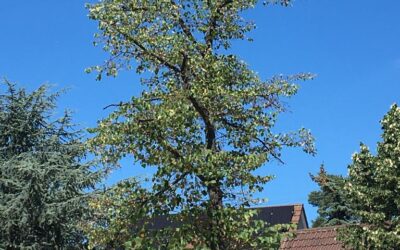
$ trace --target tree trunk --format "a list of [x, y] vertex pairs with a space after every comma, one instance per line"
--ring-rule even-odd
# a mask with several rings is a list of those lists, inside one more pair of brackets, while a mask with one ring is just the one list
[[223, 225], [222, 227], [223, 222], [221, 219], [221, 211], [223, 208], [223, 196], [222, 191], [219, 184], [216, 184], [208, 186], [208, 190], [210, 202], [207, 213], [208, 213], [209, 224], [210, 234], [210, 246], [211, 250], [222, 250], [226, 249], [225, 244], [225, 239], [223, 231]]

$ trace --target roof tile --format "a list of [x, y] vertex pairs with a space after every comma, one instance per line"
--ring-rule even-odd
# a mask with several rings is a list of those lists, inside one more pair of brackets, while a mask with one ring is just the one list
[[313, 250], [340, 250], [344, 249], [341, 243], [336, 240], [337, 232], [336, 233], [337, 227], [326, 227], [322, 228], [316, 228], [300, 230], [296, 231], [295, 237], [290, 239], [286, 239], [282, 241], [280, 249], [290, 249]]

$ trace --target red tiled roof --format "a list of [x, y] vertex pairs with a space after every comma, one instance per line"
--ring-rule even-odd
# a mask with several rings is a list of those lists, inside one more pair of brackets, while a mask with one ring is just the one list
[[296, 231], [295, 237], [290, 239], [286, 239], [282, 241], [280, 249], [284, 249], [319, 250], [343, 250], [342, 244], [336, 240], [337, 234], [337, 227], [325, 227], [321, 228], [316, 228], [300, 230]]

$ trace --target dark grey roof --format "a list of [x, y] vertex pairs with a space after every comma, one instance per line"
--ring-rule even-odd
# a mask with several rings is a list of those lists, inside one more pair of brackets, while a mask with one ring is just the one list
[[265, 221], [272, 225], [281, 224], [287, 224], [291, 223], [294, 211], [294, 205], [287, 205], [285, 206], [276, 206], [256, 208], [258, 211], [258, 213], [255, 219]]
[[[293, 223], [298, 225], [298, 229], [303, 229], [308, 228], [307, 220], [306, 219], [304, 209], [302, 204], [295, 204], [291, 205], [269, 206], [254, 208], [250, 209], [257, 209], [258, 213], [255, 219], [260, 220], [266, 221], [270, 225], [284, 224], [288, 224]], [[178, 227], [181, 222], [173, 221], [174, 215], [167, 216], [160, 216], [153, 219], [151, 228], [156, 230], [168, 227]]]

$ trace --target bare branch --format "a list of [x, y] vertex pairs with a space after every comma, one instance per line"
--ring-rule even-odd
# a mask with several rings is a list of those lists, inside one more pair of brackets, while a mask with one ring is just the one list
[[126, 105], [126, 103], [119, 102], [121, 103], [117, 104], [110, 104], [104, 107], [103, 110], [105, 110], [111, 107], [120, 107], [124, 105]]

